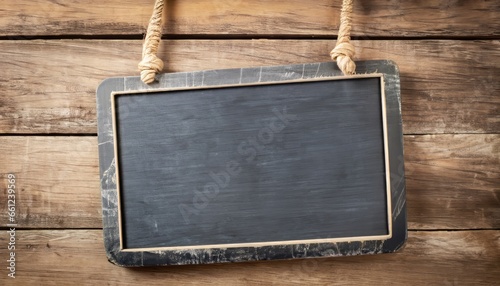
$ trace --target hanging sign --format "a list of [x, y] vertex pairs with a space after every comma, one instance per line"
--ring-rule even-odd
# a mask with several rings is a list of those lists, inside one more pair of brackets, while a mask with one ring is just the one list
[[146, 85], [137, 77], [112, 78], [104, 81], [97, 90], [97, 102], [100, 169], [105, 249], [111, 262], [124, 266], [146, 266], [192, 264], [357, 255], [394, 252], [402, 247], [407, 236], [399, 71], [393, 62], [385, 61], [357, 62], [358, 75], [345, 77], [333, 62], [282, 66], [161, 74], [153, 84]]

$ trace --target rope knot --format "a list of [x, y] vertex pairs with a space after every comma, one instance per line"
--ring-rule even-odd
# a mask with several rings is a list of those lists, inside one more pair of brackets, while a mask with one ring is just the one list
[[162, 16], [165, 0], [156, 0], [153, 12], [147, 30], [145, 40], [143, 46], [142, 59], [138, 66], [141, 73], [141, 79], [144, 83], [149, 84], [155, 81], [155, 75], [163, 70], [164, 64], [162, 60], [156, 56], [162, 35]]
[[355, 74], [356, 65], [352, 59], [355, 54], [355, 47], [349, 42], [344, 42], [338, 44], [330, 53], [332, 60], [337, 61], [338, 68], [346, 75], [351, 75]]
[[334, 49], [330, 53], [332, 60], [337, 61], [337, 65], [344, 75], [351, 75], [355, 74], [356, 65], [352, 59], [355, 54], [355, 47], [351, 44], [350, 40], [351, 40], [350, 36], [351, 32], [353, 4], [353, 0], [343, 0], [340, 18], [340, 24], [338, 36], [337, 43]]
[[164, 65], [163, 61], [154, 54], [146, 54], [143, 58], [141, 62], [139, 63], [138, 67], [141, 72], [141, 79], [144, 83], [149, 84], [155, 81], [155, 77], [157, 73], [160, 73], [163, 69]]

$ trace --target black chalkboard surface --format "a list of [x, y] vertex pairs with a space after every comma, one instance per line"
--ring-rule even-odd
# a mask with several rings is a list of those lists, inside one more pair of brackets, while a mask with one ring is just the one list
[[344, 78], [331, 63], [277, 67], [211, 71], [162, 75], [156, 86], [144, 86], [135, 78], [116, 78], [105, 81], [98, 90], [99, 139], [105, 241], [109, 259], [119, 265], [132, 266], [205, 263], [392, 252], [400, 248], [406, 239], [406, 224], [398, 68], [392, 62], [365, 62], [357, 65], [368, 72], [376, 65], [378, 73]]

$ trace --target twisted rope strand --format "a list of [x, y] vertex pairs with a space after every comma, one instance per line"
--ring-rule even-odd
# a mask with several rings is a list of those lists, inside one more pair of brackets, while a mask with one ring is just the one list
[[336, 46], [330, 53], [332, 60], [337, 61], [337, 65], [344, 75], [351, 75], [355, 74], [356, 65], [352, 59], [355, 54], [355, 47], [351, 44], [350, 39], [350, 35], [352, 27], [352, 22], [353, 0], [343, 0], [341, 12], [339, 32], [337, 41]]
[[164, 5], [164, 0], [156, 0], [154, 8], [153, 13], [148, 26], [145, 40], [143, 46], [142, 56], [142, 60], [139, 64], [138, 67], [141, 72], [141, 79], [144, 83], [149, 84], [155, 81], [156, 74], [162, 71], [164, 66], [163, 61], [159, 58], [157, 56], [158, 47], [160, 43], [162, 34], [162, 17]]

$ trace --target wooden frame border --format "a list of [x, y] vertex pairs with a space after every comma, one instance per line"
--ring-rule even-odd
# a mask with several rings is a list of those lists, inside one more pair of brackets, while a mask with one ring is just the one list
[[221, 88], [236, 86], [293, 82], [315, 81], [345, 78], [333, 62], [249, 68], [164, 74], [158, 76], [158, 82], [148, 86], [143, 84], [138, 77], [110, 78], [101, 83], [97, 91], [98, 139], [103, 214], [103, 227], [105, 248], [109, 261], [121, 266], [150, 266], [196, 264], [233, 262], [263, 260], [370, 254], [394, 252], [402, 248], [407, 238], [406, 197], [404, 175], [403, 146], [399, 70], [393, 62], [382, 60], [357, 62], [358, 78], [369, 77], [381, 77], [381, 89], [386, 100], [381, 100], [383, 116], [384, 148], [387, 194], [387, 210], [390, 218], [388, 226], [391, 235], [317, 240], [302, 240], [271, 242], [247, 244], [193, 246], [181, 247], [139, 248], [123, 249], [121, 238], [121, 219], [119, 207], [116, 153], [114, 136], [116, 130], [113, 121], [113, 97], [123, 94], [145, 93], [191, 89]]
[[116, 183], [117, 187], [119, 228], [120, 246], [120, 250], [125, 251], [152, 251], [163, 250], [167, 251], [174, 250], [200, 249], [223, 248], [260, 247], [264, 246], [281, 245], [306, 244], [313, 243], [332, 243], [350, 241], [385, 240], [392, 237], [392, 228], [391, 197], [389, 155], [388, 150], [387, 127], [386, 103], [383, 74], [376, 73], [374, 74], [368, 74], [348, 76], [338, 76], [308, 79], [291, 80], [268, 82], [262, 82], [243, 84], [233, 84], [213, 86], [168, 88], [151, 90], [143, 90], [112, 92], [111, 97], [112, 119], [113, 137], [117, 139], [116, 99], [118, 96], [125, 95], [143, 94], [143, 96], [156, 93], [190, 90], [220, 89], [255, 86], [283, 85], [293, 83], [321, 82], [328, 81], [332, 81], [351, 80], [369, 78], [378, 78], [380, 86], [380, 99], [382, 118], [382, 123], [384, 151], [384, 166], [386, 177], [385, 181], [386, 187], [386, 202], [388, 234], [384, 235], [380, 235], [353, 237], [346, 237], [322, 239], [279, 241], [257, 242], [226, 244], [198, 245], [194, 246], [159, 247], [141, 248], [124, 248], [123, 239], [123, 222], [121, 196], [120, 179], [120, 170], [118, 142], [114, 140], [114, 152], [116, 168]]

